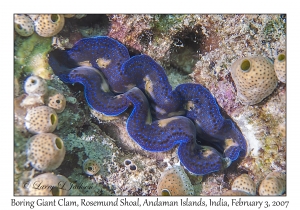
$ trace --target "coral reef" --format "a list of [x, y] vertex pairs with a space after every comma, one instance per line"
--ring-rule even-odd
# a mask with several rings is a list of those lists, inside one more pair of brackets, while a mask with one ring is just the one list
[[[237, 98], [237, 87], [232, 78], [232, 65], [236, 60], [250, 56], [257, 56], [274, 59], [275, 70], [277, 56], [286, 52], [286, 15], [272, 14], [225, 14], [221, 15], [199, 14], [158, 14], [136, 15], [116, 14], [102, 15], [93, 14], [83, 15], [79, 20], [75, 14], [72, 18], [66, 18], [64, 27], [53, 39], [39, 36], [35, 33], [27, 37], [22, 37], [15, 32], [14, 83], [15, 88], [14, 97], [15, 119], [14, 142], [14, 195], [28, 195], [27, 183], [42, 173], [28, 164], [26, 152], [27, 140], [34, 135], [26, 129], [24, 119], [28, 110], [46, 104], [46, 95], [40, 98], [27, 95], [23, 87], [24, 82], [28, 76], [36, 75], [46, 79], [47, 84], [63, 94], [66, 100], [66, 106], [63, 112], [57, 114], [59, 121], [53, 133], [63, 139], [66, 151], [65, 157], [60, 166], [52, 171], [53, 174], [61, 174], [68, 178], [70, 184], [83, 187], [69, 190], [68, 195], [158, 195], [157, 188], [160, 179], [167, 166], [180, 165], [176, 148], [163, 152], [149, 152], [144, 150], [131, 139], [127, 132], [126, 122], [132, 110], [132, 106], [121, 115], [108, 118], [101, 113], [91, 109], [85, 101], [84, 89], [79, 85], [66, 85], [54, 74], [48, 63], [48, 52], [54, 48], [72, 48], [77, 41], [84, 37], [107, 36], [114, 38], [126, 46], [130, 56], [142, 54], [149, 56], [164, 68], [172, 89], [183, 83], [193, 83], [200, 84], [209, 90], [220, 107], [221, 114], [227, 118], [231, 118], [235, 125], [240, 128], [247, 142], [248, 152], [246, 157], [232, 162], [230, 166], [222, 170], [201, 176], [185, 171], [194, 189], [194, 195], [249, 195], [243, 192], [231, 190], [231, 186], [235, 179], [242, 174], [248, 174], [257, 186], [272, 172], [284, 173], [286, 169], [286, 84], [282, 81], [278, 83], [274, 91], [267, 97], [255, 105], [245, 106]], [[86, 159], [96, 160], [100, 167], [98, 173], [91, 175], [83, 174], [82, 165]], [[146, 77], [147, 87], [151, 91], [151, 82]], [[39, 15], [28, 15], [34, 22]], [[105, 66], [105, 60], [98, 60], [100, 65]], [[136, 166], [136, 170], [130, 170], [129, 165]], [[125, 165], [124, 160], [130, 160], [131, 164]], [[191, 108], [191, 102], [184, 107]], [[280, 186], [280, 194], [285, 195]], [[202, 139], [196, 138], [199, 142], [203, 143]]]

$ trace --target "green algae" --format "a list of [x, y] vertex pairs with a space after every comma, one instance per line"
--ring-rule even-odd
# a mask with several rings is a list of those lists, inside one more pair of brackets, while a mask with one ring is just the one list
[[256, 113], [248, 118], [248, 123], [253, 125], [256, 128], [260, 128], [259, 132], [256, 133], [256, 138], [260, 141], [261, 145], [259, 151], [258, 156], [253, 159], [249, 162], [248, 160], [248, 165], [252, 165], [251, 170], [259, 180], [267, 173], [271, 172], [273, 167], [284, 168], [285, 162], [285, 140], [284, 131], [280, 130], [282, 123], [279, 116], [276, 116], [270, 112], [271, 104], [267, 107], [265, 106], [252, 109]]
[[286, 33], [286, 23], [283, 19], [278, 16], [277, 17], [273, 19], [268, 21], [265, 25], [263, 29], [263, 32], [266, 37], [266, 41], [269, 41], [276, 40], [285, 35]]
[[157, 14], [159, 15], [154, 15], [154, 20], [152, 23], [153, 32], [154, 31], [158, 33], [156, 34], [165, 33], [166, 33], [173, 28], [179, 28], [182, 23], [184, 19], [187, 15], [177, 15], [161, 14]]
[[25, 37], [16, 36], [15, 40], [14, 51], [15, 56], [14, 57], [14, 73], [16, 78], [20, 78], [22, 76], [27, 76], [33, 74], [41, 77], [45, 79], [50, 79], [53, 72], [47, 61], [47, 55], [51, 48], [52, 39], [39, 36], [37, 34], [33, 34], [32, 36], [24, 38]]

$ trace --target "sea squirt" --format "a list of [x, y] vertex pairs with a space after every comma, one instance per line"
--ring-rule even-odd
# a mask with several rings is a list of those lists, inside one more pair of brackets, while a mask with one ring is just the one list
[[[127, 121], [127, 130], [132, 139], [144, 149], [151, 152], [168, 151], [178, 144], [178, 156], [182, 165], [192, 173], [202, 175], [221, 170], [225, 159], [232, 161], [246, 154], [247, 146], [246, 141], [240, 131], [230, 119], [226, 119], [222, 116], [218, 105], [215, 99], [208, 90], [199, 84], [180, 84], [173, 91], [163, 68], [147, 55], [139, 55], [130, 57], [128, 51], [124, 45], [109, 37], [99, 36], [100, 37], [86, 38], [78, 41], [73, 48], [64, 50], [56, 49], [49, 53], [49, 63], [56, 75], [65, 83], [81, 83], [84, 87], [85, 98], [90, 107], [106, 115], [116, 116], [122, 113], [130, 106], [134, 107]], [[210, 143], [206, 145], [196, 141], [197, 134]]]

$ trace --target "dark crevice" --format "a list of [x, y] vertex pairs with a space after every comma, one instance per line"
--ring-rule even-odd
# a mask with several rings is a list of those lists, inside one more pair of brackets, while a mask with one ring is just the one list
[[109, 18], [104, 14], [87, 14], [86, 16], [79, 19], [74, 18], [70, 18], [70, 21], [76, 21], [76, 22], [79, 26], [83, 26], [92, 27], [95, 25], [100, 25], [104, 27], [109, 27]]
[[117, 126], [112, 123], [99, 123], [97, 124], [98, 126], [106, 135], [115, 140], [118, 140], [115, 142], [120, 142], [120, 132]]
[[141, 55], [141, 52], [129, 46], [126, 46], [128, 50], [130, 57], [136, 56], [137, 55]]
[[94, 36], [107, 35], [110, 25], [110, 24], [109, 20], [107, 16], [102, 14], [87, 14], [86, 16], [79, 19], [75, 17], [69, 18], [65, 18], [65, 24], [62, 30], [58, 35], [64, 37], [64, 38], [68, 38], [71, 45], [63, 46], [66, 47], [70, 47], [76, 43], [79, 40], [85, 37], [90, 37]]
[[59, 174], [63, 174], [66, 178], [67, 177], [71, 176], [74, 170], [74, 168], [81, 168], [81, 167], [78, 163], [79, 157], [78, 159], [77, 153], [83, 151], [83, 148], [78, 148], [74, 147], [71, 153], [67, 151], [63, 162], [62, 163], [58, 169], [57, 167], [57, 171]]
[[79, 138], [82, 137], [83, 133], [87, 132], [89, 130], [90, 124], [85, 124], [81, 125], [77, 130], [77, 133], [76, 134]]
[[198, 60], [199, 52], [201, 46], [202, 40], [204, 36], [201, 31], [201, 26], [197, 26], [191, 30], [187, 29], [177, 33], [177, 34], [173, 36], [173, 42], [170, 49], [170, 66], [178, 70], [180, 74], [185, 75], [192, 73], [193, 70], [195, 65]]
[[140, 34], [138, 38], [140, 42], [141, 45], [147, 47], [149, 44], [153, 39], [153, 31], [148, 29], [144, 29], [146, 30], [143, 30], [141, 34]]

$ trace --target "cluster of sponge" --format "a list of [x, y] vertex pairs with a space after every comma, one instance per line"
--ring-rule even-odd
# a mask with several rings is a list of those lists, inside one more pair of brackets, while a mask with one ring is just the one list
[[236, 86], [237, 90], [237, 96], [241, 103], [245, 105], [251, 105], [259, 103], [273, 92], [277, 85], [277, 78], [275, 73], [274, 66], [271, 61], [267, 58], [258, 56], [250, 56], [249, 57], [245, 57], [239, 59], [233, 63], [232, 68], [231, 74]]
[[24, 87], [25, 94], [23, 94], [19, 96], [14, 99], [14, 104], [15, 122], [16, 128], [20, 131], [24, 132], [28, 132], [28, 130], [25, 126], [25, 118], [27, 114], [28, 110], [29, 110], [35, 107], [42, 106], [44, 105], [44, 96], [46, 95], [48, 87], [47, 88], [47, 83], [41, 78], [37, 76], [29, 76], [25, 82]]
[[[56, 90], [48, 86], [45, 80], [37, 76], [29, 76], [24, 83], [24, 91], [25, 93], [15, 98], [15, 118], [19, 124], [23, 123], [23, 126], [26, 131], [34, 135], [28, 139], [26, 151], [28, 163], [35, 169], [39, 171], [52, 171], [58, 168], [62, 163], [64, 159], [66, 151], [63, 140], [52, 132], [56, 129], [58, 122], [58, 116], [55, 110], [60, 113], [65, 108], [66, 100], [64, 96]], [[46, 173], [31, 180], [32, 183], [36, 182], [40, 179], [43, 179], [44, 184], [51, 186], [51, 190], [41, 189], [27, 189], [30, 195], [62, 195], [67, 194], [53, 185], [56, 185], [66, 179], [61, 176], [56, 176], [50, 173]], [[20, 131], [24, 132], [21, 128]], [[45, 106], [45, 101], [47, 102]]]
[[29, 140], [27, 146], [27, 158], [28, 160], [35, 169], [42, 171], [50, 171], [55, 169], [59, 167], [63, 161], [65, 156], [66, 151], [65, 149], [64, 142], [57, 135], [50, 133], [42, 133], [32, 136]]
[[71, 188], [71, 184], [67, 178], [61, 175], [57, 175], [50, 173], [45, 173], [37, 176], [32, 179], [31, 180], [27, 186], [26, 184], [26, 189], [28, 193], [28, 195], [37, 196], [64, 196], [69, 194], [69, 189]]
[[[285, 173], [276, 171], [274, 171], [267, 175], [266, 177], [260, 184], [258, 192], [259, 195], [270, 195], [274, 196], [277, 195], [281, 195], [285, 192], [286, 188], [286, 177]], [[230, 196], [257, 195], [256, 191], [257, 191], [256, 185], [249, 175], [247, 174], [243, 174], [234, 179], [234, 180], [232, 184], [231, 189], [223, 193], [222, 195]]]
[[75, 15], [49, 14], [34, 15], [20, 14], [16, 14], [14, 17], [14, 24], [15, 30], [19, 35], [24, 36], [28, 36], [33, 35], [34, 31], [39, 35], [43, 37], [51, 37], [59, 33], [62, 29], [65, 23], [65, 17], [70, 18], [68, 17], [72, 17]]
[[137, 171], [137, 167], [135, 163], [134, 165], [134, 162], [129, 159], [125, 159], [127, 160], [124, 160], [124, 164], [127, 170], [131, 172], [133, 172]]
[[[37, 76], [29, 76], [24, 83], [24, 89], [25, 93], [15, 99], [16, 108], [15, 109], [15, 115], [22, 116], [24, 116], [24, 126], [30, 133], [35, 134], [28, 141], [26, 151], [28, 163], [36, 170], [48, 172], [57, 169], [62, 163], [64, 159], [66, 151], [63, 140], [52, 132], [56, 129], [58, 122], [58, 116], [56, 112], [60, 113], [63, 111], [66, 105], [66, 98], [58, 91], [48, 86], [45, 80]], [[50, 173], [44, 173], [32, 179], [27, 187], [28, 195], [67, 195], [68, 191], [63, 189], [62, 186], [69, 190], [70, 184], [67, 178], [63, 176]], [[36, 183], [41, 183], [44, 187], [41, 189], [36, 187]]]
[[[61, 113], [65, 108], [66, 104], [66, 100], [64, 96], [57, 90], [52, 88], [48, 88], [46, 81], [40, 77], [36, 76], [31, 76], [26, 79], [24, 86], [24, 89], [26, 93], [21, 97], [22, 101], [20, 102], [20, 106], [16, 106], [25, 111], [26, 111], [26, 115], [24, 121], [25, 126], [28, 131], [34, 134], [41, 133], [48, 133], [54, 131], [58, 123], [58, 118], [57, 113]], [[45, 106], [45, 101], [47, 106]]]
[[158, 195], [169, 196], [180, 196], [178, 195], [185, 196], [192, 195], [194, 194], [194, 190], [193, 186], [190, 181], [190, 180], [184, 170], [181, 166], [175, 166], [171, 168], [170, 168], [163, 172], [158, 184], [157, 189], [157, 193]]
[[27, 78], [24, 85], [24, 89], [27, 94], [23, 101], [22, 100], [21, 106], [25, 108], [26, 109], [38, 106], [44, 104], [44, 96], [46, 95], [48, 88], [46, 81], [40, 77], [36, 76], [31, 76]]

